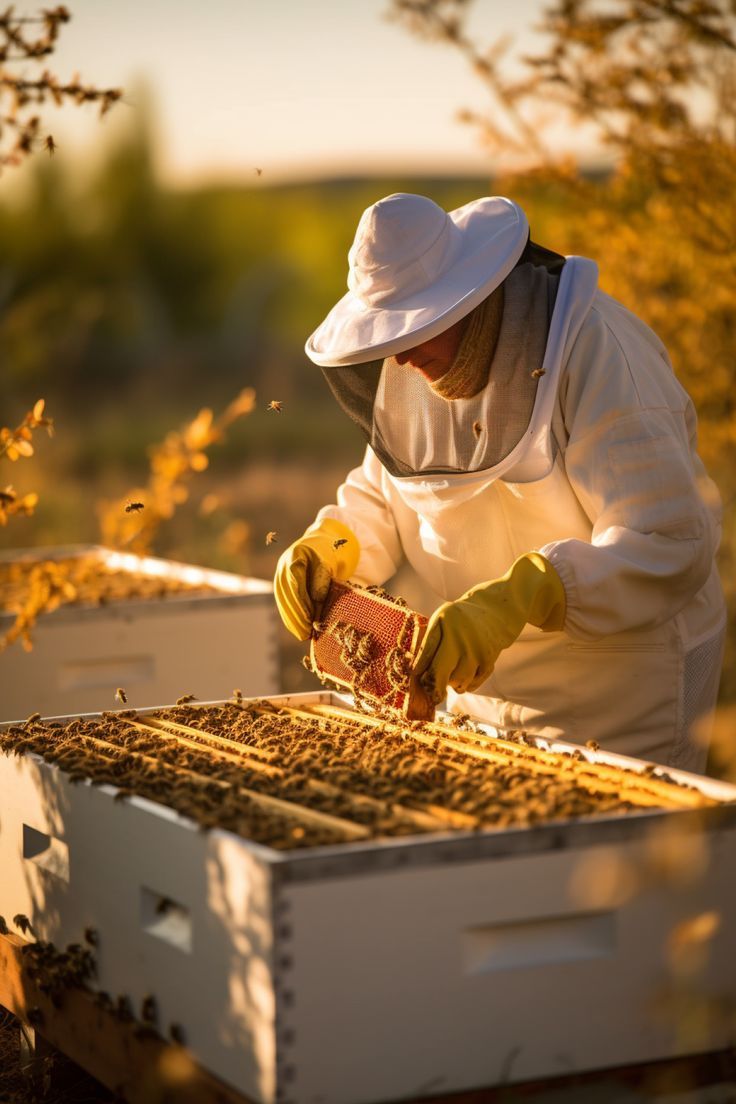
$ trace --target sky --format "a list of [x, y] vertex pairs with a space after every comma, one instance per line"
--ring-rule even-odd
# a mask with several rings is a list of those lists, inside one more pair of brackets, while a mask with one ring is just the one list
[[[85, 81], [102, 86], [123, 86], [126, 98], [103, 124], [108, 136], [147, 101], [152, 109], [160, 171], [167, 182], [184, 184], [261, 175], [268, 181], [336, 175], [360, 175], [395, 171], [485, 174], [492, 165], [474, 130], [456, 121], [459, 108], [484, 108], [487, 94], [464, 60], [447, 46], [420, 40], [385, 18], [389, 0], [67, 0], [74, 19], [63, 28], [52, 68], [61, 78], [78, 72]], [[530, 30], [539, 17], [543, 0], [473, 0], [470, 27], [483, 43], [510, 32], [523, 50], [532, 48], [536, 39]], [[62, 150], [100, 148], [98, 112], [91, 106], [54, 113], [51, 129]], [[18, 11], [31, 12], [38, 6], [27, 2], [15, 5]]]

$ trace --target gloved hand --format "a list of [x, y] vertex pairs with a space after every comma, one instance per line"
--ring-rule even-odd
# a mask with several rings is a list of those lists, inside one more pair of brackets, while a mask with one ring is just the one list
[[566, 606], [565, 590], [558, 574], [546, 558], [533, 551], [517, 559], [506, 574], [500, 578], [474, 587], [456, 601], [443, 604], [432, 615], [412, 672], [435, 702], [441, 701], [448, 685], [460, 693], [476, 690], [490, 675], [501, 651], [515, 641], [527, 622], [547, 631], [561, 630], [564, 622]]
[[360, 554], [360, 547], [356, 536], [347, 526], [336, 520], [327, 518], [313, 524], [302, 537], [285, 550], [278, 562], [274, 578], [274, 594], [279, 613], [287, 629], [300, 640], [307, 640], [311, 634], [312, 622], [319, 617], [320, 608], [325, 599], [332, 579], [347, 580], [356, 568]]

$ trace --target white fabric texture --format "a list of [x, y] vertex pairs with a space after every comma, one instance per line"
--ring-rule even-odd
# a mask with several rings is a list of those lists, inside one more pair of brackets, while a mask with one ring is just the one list
[[397, 192], [377, 202], [363, 212], [349, 254], [348, 290], [305, 343], [306, 355], [320, 366], [353, 365], [390, 356], [437, 336], [480, 304], [509, 274], [524, 250], [529, 232], [526, 216], [519, 206], [506, 197], [482, 197], [448, 213], [426, 197]]
[[[540, 382], [529, 431], [514, 453], [491, 471], [433, 479], [391, 477], [368, 448], [363, 465], [352, 472], [338, 492], [337, 503], [319, 514], [339, 518], [358, 535], [362, 551], [355, 577], [366, 583], [385, 583], [405, 557], [440, 600], [454, 600], [473, 585], [502, 575], [518, 555], [536, 548], [548, 557], [559, 573], [568, 596], [565, 631], [546, 634], [528, 626], [514, 645], [501, 654], [493, 674], [477, 694], [460, 696], [454, 704], [494, 723], [584, 742], [593, 737], [613, 750], [667, 763], [677, 745], [682, 756], [684, 702], [692, 693], [682, 680], [693, 667], [684, 657], [721, 635], [725, 618], [723, 595], [714, 562], [719, 536], [719, 498], [695, 451], [695, 416], [689, 399], [675, 379], [664, 348], [654, 334], [622, 306], [595, 289], [591, 262], [568, 261], [562, 275], [545, 358], [548, 371]], [[711, 673], [708, 693], [714, 698], [718, 678]]]

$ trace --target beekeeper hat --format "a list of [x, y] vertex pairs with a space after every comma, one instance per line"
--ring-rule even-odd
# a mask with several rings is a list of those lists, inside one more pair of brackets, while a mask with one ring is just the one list
[[363, 212], [349, 255], [348, 290], [306, 342], [305, 351], [311, 360], [321, 366], [354, 365], [394, 355], [440, 334], [471, 311], [505, 279], [522, 254], [529, 236], [527, 217], [518, 205], [506, 197], [483, 197], [447, 213], [427, 197], [398, 192], [380, 200]]

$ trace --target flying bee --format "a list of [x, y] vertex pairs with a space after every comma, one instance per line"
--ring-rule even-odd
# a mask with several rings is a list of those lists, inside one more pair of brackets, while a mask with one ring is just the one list
[[51, 156], [56, 152], [57, 146], [54, 139], [52, 135], [48, 134], [44, 141], [44, 148]]
[[272, 412], [281, 413], [283, 404], [282, 401], [276, 400], [272, 400], [268, 403], [267, 410]]
[[7, 505], [17, 501], [17, 494], [11, 486], [7, 486], [4, 490], [0, 490], [0, 505]]
[[474, 435], [479, 438], [482, 432], [482, 426], [479, 421], [475, 421], [472, 427]]
[[534, 379], [538, 379], [546, 374], [546, 369], [540, 367], [533, 370], [532, 369], [531, 376]]
[[260, 167], [255, 167], [254, 170], [255, 175], [259, 176], [259, 177], [263, 174], [263, 169]]
[[333, 548], [336, 550], [348, 543], [347, 538], [337, 538], [333, 543]]
[[183, 1028], [178, 1023], [172, 1023], [169, 1027], [169, 1035], [173, 1042], [181, 1046], [185, 1045], [185, 1034]]
[[133, 1010], [129, 998], [125, 995], [119, 995], [115, 1002], [115, 1012], [118, 1018], [123, 1021], [128, 1021], [133, 1019]]
[[270, 531], [266, 533], [265, 542], [266, 546], [270, 546], [277, 541], [277, 531]]
[[96, 929], [87, 926], [84, 930], [84, 940], [91, 945], [96, 947], [99, 942], [99, 937]]
[[125, 506], [125, 513], [135, 513], [139, 512], [144, 509], [144, 503], [136, 501], [129, 501]]
[[25, 934], [29, 933], [33, 934], [33, 931], [31, 923], [25, 914], [16, 914], [13, 918], [13, 924]]
[[123, 704], [127, 704], [127, 695], [125, 691], [122, 687], [118, 687], [115, 692], [115, 698]]

